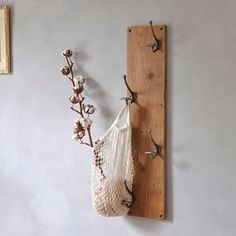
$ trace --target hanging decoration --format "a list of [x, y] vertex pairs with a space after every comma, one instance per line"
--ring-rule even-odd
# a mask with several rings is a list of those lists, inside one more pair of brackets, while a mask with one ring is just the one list
[[[65, 58], [66, 62], [66, 65], [61, 68], [61, 73], [71, 82], [73, 94], [69, 97], [69, 101], [71, 102], [71, 109], [79, 115], [79, 118], [75, 120], [73, 132], [74, 134], [72, 138], [74, 140], [86, 145], [93, 147], [93, 141], [91, 133], [91, 129], [92, 121], [90, 117], [95, 111], [95, 107], [94, 106], [89, 104], [85, 104], [85, 97], [83, 94], [84, 90], [84, 86], [86, 82], [86, 80], [84, 76], [79, 74], [80, 75], [75, 75], [75, 73], [73, 69], [74, 64], [71, 58], [73, 53], [71, 49], [65, 49], [62, 54]], [[87, 134], [89, 141], [84, 141], [84, 139]]]

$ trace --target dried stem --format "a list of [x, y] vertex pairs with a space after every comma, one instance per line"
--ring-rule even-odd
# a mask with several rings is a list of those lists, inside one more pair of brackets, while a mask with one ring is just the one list
[[91, 147], [93, 147], [93, 143], [91, 133], [90, 128], [91, 127], [87, 128], [87, 130], [89, 137]]
[[84, 144], [88, 146], [92, 147], [91, 144], [87, 143], [88, 142], [83, 142], [81, 138], [80, 140], [80, 144]]
[[[78, 85], [76, 83], [74, 80], [75, 77], [74, 76], [73, 66], [74, 64], [72, 60], [71, 59], [72, 51], [70, 50], [66, 50], [66, 52], [62, 54], [65, 56], [65, 57], [67, 65], [69, 69], [68, 73], [62, 73], [72, 82], [73, 88]], [[76, 96], [80, 98], [78, 104], [78, 109], [74, 108], [74, 101], [70, 108], [75, 112], [81, 116], [81, 118], [83, 118], [85, 117], [84, 108], [84, 103], [85, 97], [81, 94], [83, 90], [83, 87], [81, 92], [77, 92], [76, 90]], [[93, 147], [93, 141], [91, 133], [91, 125], [89, 125], [89, 127], [85, 129], [87, 132], [89, 140], [89, 143], [83, 141], [82, 138], [80, 139], [79, 140], [81, 144], [83, 144]], [[89, 115], [91, 114], [87, 114], [86, 118], [89, 119]], [[82, 86], [84, 85], [83, 84], [79, 84]]]
[[76, 112], [81, 115], [81, 112], [80, 112], [74, 108], [73, 107], [72, 105], [71, 110], [72, 110]]
[[74, 87], [75, 85], [73, 79], [68, 76], [67, 77], [72, 83]]
[[79, 112], [82, 118], [84, 118], [83, 109], [83, 101], [81, 101], [80, 103], [79, 101], [80, 111], [81, 112]]
[[71, 80], [73, 81], [73, 85], [75, 85], [73, 79], [74, 78], [73, 67], [73, 63], [70, 58], [70, 61], [67, 56], [66, 59], [68, 65], [70, 69], [71, 76]]

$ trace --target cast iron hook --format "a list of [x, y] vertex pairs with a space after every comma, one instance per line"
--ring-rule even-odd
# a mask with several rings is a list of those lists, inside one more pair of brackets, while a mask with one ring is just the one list
[[151, 19], [150, 22], [149, 20], [150, 25], [154, 40], [154, 43], [150, 45], [147, 46], [150, 47], [151, 47], [153, 52], [153, 53], [157, 51], [161, 48], [160, 39], [159, 41], [155, 34], [152, 23]]
[[126, 75], [123, 75], [123, 78], [126, 86], [131, 95], [127, 97], [122, 97], [121, 100], [125, 100], [127, 105], [132, 103], [136, 101], [137, 97], [137, 94], [133, 91], [132, 91], [127, 82]]
[[148, 129], [148, 132], [150, 136], [151, 140], [154, 145], [155, 149], [148, 152], [145, 152], [146, 156], [152, 159], [157, 158], [155, 157], [160, 156], [161, 150], [161, 146], [155, 142], [151, 133], [151, 129]]
[[134, 192], [129, 189], [127, 185], [127, 181], [125, 179], [124, 183], [126, 190], [131, 196], [131, 201], [126, 200], [122, 200], [122, 205], [124, 205], [128, 208], [131, 208], [133, 205], [136, 199]]

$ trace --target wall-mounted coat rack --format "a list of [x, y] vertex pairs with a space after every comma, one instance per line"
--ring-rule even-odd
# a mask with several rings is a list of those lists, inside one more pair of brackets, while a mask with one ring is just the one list
[[166, 214], [166, 135], [166, 72], [167, 38], [166, 34], [167, 28], [165, 25], [152, 25], [151, 20], [149, 26], [128, 27], [128, 33], [127, 55], [127, 81], [132, 91], [135, 91], [136, 97], [135, 103], [130, 106], [132, 133], [132, 147], [133, 157], [135, 161], [135, 176], [133, 189], [136, 199], [129, 212], [129, 215], [149, 218], [164, 219]]
[[[113, 178], [109, 176], [109, 171], [113, 177], [112, 164], [109, 168], [105, 166], [105, 161], [109, 162], [112, 158], [107, 158], [106, 154], [112, 154], [106, 150], [114, 150], [117, 145], [110, 149], [108, 147], [113, 141], [104, 141], [104, 135], [102, 140], [93, 141], [91, 130], [92, 121], [90, 117], [95, 111], [94, 105], [89, 104], [85, 104], [85, 96], [83, 95], [85, 79], [82, 75], [74, 75], [73, 62], [71, 58], [73, 53], [69, 48], [63, 52], [67, 64], [61, 69], [61, 73], [71, 82], [73, 93], [69, 98], [71, 105], [71, 109], [80, 116], [75, 122], [73, 139], [93, 148], [94, 159], [93, 168], [93, 180], [97, 185], [93, 184], [93, 204], [99, 214], [111, 216], [128, 214], [132, 216], [139, 216], [149, 218], [164, 219], [166, 206], [165, 175], [166, 151], [165, 131], [166, 129], [166, 101], [165, 96], [166, 92], [166, 26], [162, 25], [153, 26], [150, 20], [150, 25], [142, 27], [128, 27], [127, 64], [127, 74], [123, 78], [128, 91], [128, 96], [122, 98], [130, 108], [130, 119], [129, 116], [129, 110], [126, 105], [127, 115], [127, 125], [126, 134], [119, 141], [126, 140], [121, 147], [127, 147], [126, 152], [118, 151], [117, 155], [123, 153], [120, 157], [115, 156], [114, 163], [118, 160], [122, 160], [122, 166], [121, 171], [129, 169], [129, 173], [123, 174], [122, 179], [117, 175]], [[122, 110], [115, 121], [122, 115], [124, 110]], [[105, 147], [105, 151], [101, 151], [104, 144], [106, 142]], [[135, 166], [135, 171], [133, 171], [133, 161]], [[132, 129], [132, 140], [131, 137], [131, 127]], [[131, 152], [131, 142], [132, 144], [132, 155]], [[109, 140], [114, 140], [114, 136]], [[124, 157], [127, 157], [126, 161], [124, 161]], [[133, 172], [135, 177], [133, 182]], [[87, 137], [87, 141], [83, 140]]]

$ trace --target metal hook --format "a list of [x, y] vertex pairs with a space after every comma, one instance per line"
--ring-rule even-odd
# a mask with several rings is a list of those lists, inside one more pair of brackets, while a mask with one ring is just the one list
[[161, 146], [155, 142], [151, 133], [151, 129], [148, 129], [148, 132], [150, 136], [151, 140], [154, 145], [155, 149], [151, 151], [147, 152], [145, 152], [146, 156], [152, 159], [157, 158], [155, 157], [160, 156], [161, 150]]
[[137, 94], [133, 91], [132, 91], [127, 82], [126, 75], [123, 75], [123, 78], [126, 86], [131, 95], [127, 97], [122, 97], [121, 100], [125, 100], [127, 105], [132, 103], [136, 101], [137, 97]]
[[134, 192], [133, 192], [129, 189], [127, 185], [127, 181], [125, 180], [124, 182], [126, 190], [131, 196], [131, 201], [126, 200], [122, 200], [122, 205], [124, 205], [128, 208], [131, 208], [133, 205], [136, 199]]
[[154, 32], [154, 31], [151, 19], [150, 22], [149, 20], [150, 25], [154, 40], [154, 41], [155, 42], [150, 45], [147, 46], [152, 48], [152, 52], [154, 53], [155, 52], [161, 48], [161, 46], [160, 39], [159, 41]]

